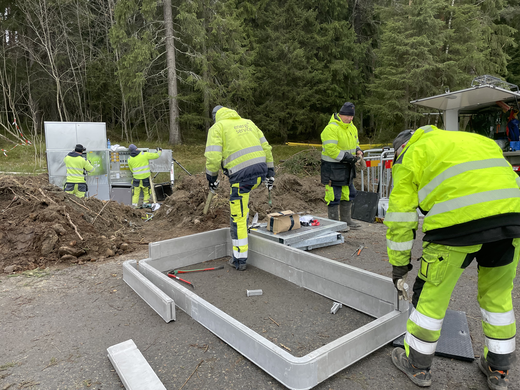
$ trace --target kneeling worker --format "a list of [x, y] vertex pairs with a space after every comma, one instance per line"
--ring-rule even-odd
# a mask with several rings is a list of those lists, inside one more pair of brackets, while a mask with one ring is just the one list
[[132, 206], [137, 207], [139, 202], [139, 198], [142, 188], [143, 192], [143, 204], [148, 203], [150, 198], [151, 193], [149, 160], [158, 159], [162, 153], [162, 148], [157, 148], [157, 153], [143, 152], [145, 151], [140, 152], [134, 144], [129, 145], [130, 156], [128, 162], [128, 166], [133, 175], [132, 192]]
[[90, 162], [83, 157], [83, 153], [87, 150], [81, 144], [77, 144], [74, 151], [71, 152], [63, 159], [66, 166], [67, 174], [67, 180], [64, 187], [65, 192], [72, 194], [79, 198], [84, 198], [88, 188], [86, 183], [84, 171], [91, 172], [95, 169]]
[[465, 269], [476, 259], [478, 266], [477, 300], [480, 307], [484, 337], [484, 347], [478, 365], [486, 376], [489, 389], [507, 390], [508, 386], [508, 372], [514, 365], [516, 324], [512, 301], [512, 293], [520, 252], [520, 179], [503, 156], [501, 148], [491, 139], [473, 133], [440, 130], [433, 126], [424, 126], [415, 131], [409, 130], [402, 131], [394, 141], [395, 158], [392, 170], [394, 185], [384, 223], [387, 227], [387, 250], [390, 262], [393, 266], [392, 277], [400, 296], [405, 275], [412, 269], [411, 254], [415, 233], [419, 225], [417, 207], [425, 214], [422, 228], [424, 235], [418, 275], [413, 286], [413, 309], [407, 322], [407, 330], [404, 340], [405, 349], [395, 348], [392, 354], [393, 363], [417, 385], [423, 387], [431, 386], [431, 366], [445, 316], [454, 287]]

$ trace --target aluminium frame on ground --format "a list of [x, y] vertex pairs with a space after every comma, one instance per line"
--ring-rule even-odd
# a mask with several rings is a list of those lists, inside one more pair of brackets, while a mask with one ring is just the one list
[[310, 389], [318, 384], [405, 333], [408, 314], [408, 304], [399, 304], [395, 288], [390, 278], [376, 274], [256, 236], [249, 235], [249, 264], [377, 319], [301, 357], [294, 356], [233, 318], [165, 275], [164, 271], [232, 255], [232, 247], [228, 228], [202, 233], [149, 244], [149, 258], [138, 262], [131, 260], [123, 263], [123, 279], [167, 322], [175, 319], [175, 305], [247, 358], [290, 389]]

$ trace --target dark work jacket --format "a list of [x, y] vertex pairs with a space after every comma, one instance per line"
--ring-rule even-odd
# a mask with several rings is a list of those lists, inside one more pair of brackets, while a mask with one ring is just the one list
[[332, 162], [321, 160], [321, 183], [325, 185], [338, 186], [348, 186], [351, 182], [355, 176], [355, 167], [348, 163]]

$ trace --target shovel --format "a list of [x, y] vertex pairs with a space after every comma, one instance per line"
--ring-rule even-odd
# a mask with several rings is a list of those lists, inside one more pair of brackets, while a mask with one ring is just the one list
[[212, 199], [215, 194], [215, 191], [211, 190], [210, 191], [207, 197], [205, 206], [203, 212], [204, 215], [206, 215], [209, 209]]

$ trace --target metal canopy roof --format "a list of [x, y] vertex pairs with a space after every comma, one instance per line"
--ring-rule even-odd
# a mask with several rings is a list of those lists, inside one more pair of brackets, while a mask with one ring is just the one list
[[515, 92], [491, 85], [479, 85], [474, 87], [462, 90], [412, 101], [410, 103], [425, 107], [441, 110], [459, 109], [460, 110], [475, 110], [486, 106], [493, 105], [498, 101], [505, 101], [520, 98], [520, 93]]

